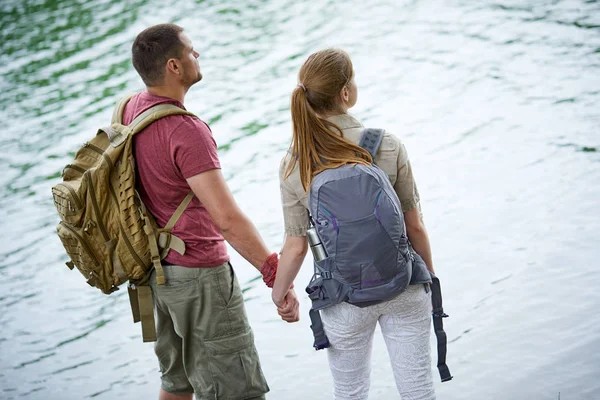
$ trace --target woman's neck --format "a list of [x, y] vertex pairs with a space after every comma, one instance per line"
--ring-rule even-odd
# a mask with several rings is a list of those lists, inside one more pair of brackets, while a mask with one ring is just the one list
[[339, 108], [341, 109], [337, 109], [324, 112], [318, 113], [319, 116], [325, 119], [340, 115], [346, 115], [348, 110], [348, 108], [343, 109]]

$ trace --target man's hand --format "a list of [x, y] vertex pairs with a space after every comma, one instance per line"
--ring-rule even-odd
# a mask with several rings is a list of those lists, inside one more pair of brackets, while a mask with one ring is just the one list
[[293, 289], [289, 289], [289, 290], [281, 301], [273, 300], [277, 308], [278, 313], [284, 321], [290, 323], [299, 321], [299, 302], [297, 297]]

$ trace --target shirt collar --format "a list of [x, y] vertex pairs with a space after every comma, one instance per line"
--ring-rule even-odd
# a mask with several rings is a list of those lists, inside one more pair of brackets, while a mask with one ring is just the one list
[[363, 128], [363, 125], [355, 118], [351, 115], [347, 114], [341, 114], [328, 117], [327, 120], [334, 123], [343, 130], [355, 128]]

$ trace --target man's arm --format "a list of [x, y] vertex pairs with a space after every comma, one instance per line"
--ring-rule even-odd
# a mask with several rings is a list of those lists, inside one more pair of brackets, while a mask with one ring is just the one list
[[269, 257], [270, 253], [254, 225], [240, 209], [234, 199], [222, 174], [220, 169], [212, 169], [191, 177], [187, 179], [189, 186], [205, 208], [227, 242], [244, 258], [260, 271], [265, 260]]
[[418, 208], [415, 208], [404, 213], [404, 217], [407, 230], [407, 235], [414, 249], [421, 257], [427, 266], [427, 267], [430, 272], [435, 274], [432, 262], [432, 257], [429, 239], [425, 226], [421, 218]]

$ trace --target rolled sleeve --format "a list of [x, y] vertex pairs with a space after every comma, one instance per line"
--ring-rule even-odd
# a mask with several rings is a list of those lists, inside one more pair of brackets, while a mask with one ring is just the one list
[[414, 179], [411, 166], [405, 146], [401, 143], [398, 155], [398, 171], [394, 188], [401, 203], [402, 211], [405, 212], [412, 210], [416, 208], [421, 212], [420, 203], [420, 199], [418, 189]]
[[307, 209], [301, 202], [301, 196], [294, 190], [294, 186], [291, 180], [291, 175], [288, 179], [284, 179], [286, 167], [285, 158], [280, 167], [280, 184], [281, 200], [283, 212], [285, 233], [289, 236], [306, 236], [309, 224], [309, 214]]

